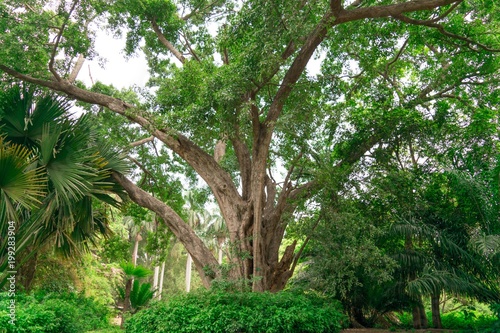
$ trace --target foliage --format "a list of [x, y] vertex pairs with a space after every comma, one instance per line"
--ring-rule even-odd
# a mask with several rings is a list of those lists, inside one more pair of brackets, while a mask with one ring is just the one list
[[[51, 244], [59, 251], [69, 256], [79, 254], [81, 250], [88, 250], [89, 245], [96, 242], [99, 235], [109, 235], [109, 230], [105, 206], [96, 209], [93, 205], [97, 200], [116, 207], [120, 204], [119, 197], [123, 197], [123, 192], [114, 182], [111, 177], [112, 170], [124, 172], [128, 168], [122, 158], [110, 145], [98, 139], [92, 129], [90, 118], [85, 116], [74, 120], [69, 113], [70, 104], [67, 100], [23, 86], [14, 86], [0, 94], [0, 145], [2, 174], [6, 174], [8, 181], [2, 180], [0, 193], [1, 199], [0, 216], [2, 229], [6, 224], [7, 219], [16, 222], [16, 249], [19, 267], [32, 255], [36, 261], [37, 250], [42, 249], [44, 245]], [[18, 163], [16, 167], [9, 166], [13, 152], [17, 154], [22, 163]], [[1, 265], [6, 265], [4, 259], [6, 242], [2, 242], [0, 250]], [[26, 278], [25, 287], [29, 288], [30, 278]], [[35, 267], [35, 263], [29, 261], [27, 266]]]
[[91, 330], [108, 327], [109, 311], [108, 307], [97, 303], [91, 298], [86, 298], [82, 294], [70, 293], [52, 293], [38, 292], [31, 295], [27, 295], [19, 293], [16, 294], [16, 320], [15, 327], [9, 324], [7, 314], [7, 306], [10, 299], [7, 293], [0, 293], [0, 327], [6, 328], [8, 333], [28, 332], [39, 333], [79, 333]]
[[[295, 243], [291, 243], [286, 257], [280, 258], [279, 251], [287, 226], [297, 216], [310, 213], [304, 207], [313, 204], [326, 183], [321, 174], [328, 174], [337, 186], [347, 182], [355, 189], [369, 188], [367, 184], [359, 184], [375, 161], [391, 160], [390, 168], [412, 160], [407, 151], [421, 146], [428, 156], [450, 157], [448, 161], [428, 166], [428, 170], [444, 170], [451, 159], [454, 167], [468, 161], [460, 155], [491, 157], [496, 145], [477, 134], [496, 132], [498, 121], [492, 119], [498, 111], [498, 33], [499, 11], [497, 2], [479, 0], [359, 1], [245, 0], [190, 0], [56, 1], [41, 0], [25, 6], [14, 0], [5, 0], [0, 6], [0, 69], [5, 80], [16, 79], [33, 83], [67, 94], [83, 103], [91, 103], [100, 134], [127, 147], [138, 169], [129, 179], [117, 177], [134, 201], [158, 214], [190, 252], [206, 287], [222, 274], [211, 250], [185, 221], [180, 196], [181, 180], [190, 179], [190, 187], [196, 187], [197, 175], [204, 180], [224, 217], [233, 252], [227, 255], [234, 279], [250, 281], [255, 291], [283, 289], [296, 266]], [[129, 56], [144, 49], [149, 66], [152, 91], [139, 97], [132, 89], [120, 91], [99, 83], [90, 88], [74, 81], [73, 74], [79, 71], [80, 59], [94, 56], [94, 37], [99, 26], [117, 34], [126, 33], [125, 53]], [[315, 54], [320, 65], [316, 73], [310, 73], [309, 62]], [[409, 194], [409, 203], [401, 209], [411, 213], [416, 210]], [[336, 187], [331, 192], [347, 196], [350, 191]], [[433, 137], [435, 129], [445, 128], [446, 135]], [[440, 211], [440, 221], [457, 216]], [[394, 221], [396, 213], [387, 210], [389, 221]], [[477, 163], [470, 171], [473, 175], [482, 165]], [[438, 138], [431, 144], [425, 144], [428, 137]], [[217, 147], [224, 147], [216, 159]]]
[[270, 333], [301, 332], [313, 332], [318, 333], [325, 332], [338, 332], [345, 323], [345, 319], [337, 302], [316, 296], [312, 294], [295, 294], [287, 292], [273, 293], [235, 293], [209, 292], [191, 293], [171, 298], [166, 302], [156, 302], [149, 308], [141, 311], [127, 321], [126, 325], [127, 333], [170, 332], [182, 333], [199, 332], [213, 333], [218, 332], [241, 332], [251, 333], [266, 332]]
[[130, 301], [132, 309], [136, 311], [140, 309], [149, 303], [153, 298], [154, 292], [150, 283], [142, 283], [138, 280], [134, 280], [130, 295]]
[[292, 288], [310, 288], [325, 295], [339, 299], [346, 310], [351, 313], [353, 309], [364, 309], [369, 314], [367, 321], [360, 324], [372, 326], [378, 317], [386, 312], [396, 309], [400, 306], [392, 296], [384, 293], [387, 289], [396, 265], [393, 259], [386, 255], [383, 249], [377, 247], [376, 240], [382, 235], [382, 231], [361, 215], [361, 211], [358, 211], [353, 202], [344, 202], [335, 204], [335, 209], [324, 203], [320, 216], [316, 218], [317, 228], [312, 234], [308, 245], [303, 255], [304, 264], [299, 272], [292, 280]]
[[[489, 314], [476, 311], [472, 305], [468, 307], [464, 307], [460, 309], [448, 312], [442, 313], [442, 323], [444, 329], [459, 330], [463, 330], [467, 331], [472, 330], [476, 332], [482, 332], [489, 328], [493, 328], [498, 320], [496, 316]], [[412, 327], [412, 314], [407, 312], [397, 313], [397, 317], [399, 321], [398, 327], [409, 329]], [[431, 325], [432, 323], [432, 317], [430, 313], [426, 314], [429, 319]]]
[[121, 235], [115, 234], [114, 235], [104, 240], [100, 254], [103, 260], [109, 263], [114, 262], [119, 263], [128, 260], [130, 257], [130, 251], [131, 245], [128, 240], [124, 239]]

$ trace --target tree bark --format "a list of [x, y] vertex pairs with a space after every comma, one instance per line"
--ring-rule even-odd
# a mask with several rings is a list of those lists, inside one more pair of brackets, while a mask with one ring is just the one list
[[161, 300], [163, 288], [164, 277], [165, 271], [165, 264], [166, 266], [165, 260], [163, 263], [162, 261], [161, 269], [159, 285], [158, 298], [160, 300]]
[[428, 322], [424, 307], [421, 299], [419, 299], [417, 304], [415, 304], [412, 310], [413, 322], [413, 327], [416, 329], [424, 329], [428, 328]]
[[190, 254], [188, 253], [187, 257], [185, 273], [185, 284], [186, 292], [190, 292], [191, 286], [191, 274], [192, 262], [192, 258]]
[[[26, 292], [30, 291], [35, 277], [38, 260], [38, 254], [34, 253], [21, 267], [17, 275], [17, 280]], [[27, 250], [26, 253], [30, 253]]]
[[122, 319], [121, 323], [120, 328], [124, 329], [125, 315], [130, 309], [130, 297], [132, 286], [132, 278], [126, 277], [125, 278], [127, 279], [126, 282], [124, 294], [124, 299], [122, 313]]
[[431, 296], [431, 300], [432, 318], [433, 328], [440, 329], [442, 329], [442, 325], [440, 313], [440, 293], [435, 293]]
[[118, 183], [122, 185], [129, 195], [131, 199], [140, 205], [153, 211], [161, 217], [167, 226], [185, 247], [192, 257], [195, 265], [204, 285], [209, 288], [212, 279], [219, 275], [218, 264], [217, 260], [208, 248], [189, 226], [182, 219], [175, 211], [167, 205], [140, 188], [122, 175], [117, 173], [113, 173], [113, 177]]

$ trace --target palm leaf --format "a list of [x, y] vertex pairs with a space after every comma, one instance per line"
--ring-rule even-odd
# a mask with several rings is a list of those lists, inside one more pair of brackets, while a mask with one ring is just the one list
[[131, 290], [130, 297], [130, 303], [132, 307], [137, 310], [141, 307], [145, 306], [153, 297], [154, 291], [151, 287], [151, 283], [140, 283], [139, 280], [134, 280], [133, 286]]
[[120, 266], [124, 272], [124, 274], [128, 277], [139, 278], [143, 278], [148, 276], [152, 274], [152, 271], [140, 265], [136, 266], [132, 263], [130, 262], [121, 262]]
[[30, 151], [24, 147], [16, 144], [9, 144], [5, 142], [3, 137], [0, 137], [0, 173], [2, 176], [0, 179], [0, 194], [7, 210], [9, 217], [13, 219], [15, 215], [14, 209], [14, 202], [26, 208], [32, 208], [40, 204], [40, 199], [44, 194], [46, 187], [46, 181], [43, 175], [43, 170], [40, 168], [33, 168], [33, 160], [30, 156]]

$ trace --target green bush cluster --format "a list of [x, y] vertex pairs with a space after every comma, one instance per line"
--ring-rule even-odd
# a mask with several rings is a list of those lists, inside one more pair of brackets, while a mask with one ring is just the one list
[[[482, 313], [469, 309], [465, 308], [460, 310], [445, 313], [441, 315], [441, 321], [444, 329], [461, 330], [468, 330], [481, 331], [498, 325], [498, 318], [495, 316]], [[397, 315], [400, 322], [398, 326], [401, 328], [410, 329], [413, 327], [412, 313], [404, 312]], [[427, 317], [429, 321], [429, 327], [432, 327], [432, 316], [430, 312], [428, 312]], [[496, 332], [495, 330], [490, 332]], [[499, 328], [498, 332], [500, 332]]]
[[299, 333], [307, 333], [338, 332], [347, 321], [338, 302], [329, 300], [313, 295], [297, 294], [285, 292], [277, 293], [226, 293], [218, 291], [204, 291], [175, 297], [166, 302], [156, 302], [150, 308], [140, 311], [126, 322], [126, 333], [200, 333], [227, 333], [231, 332], [246, 333], [284, 333], [288, 332]]
[[477, 315], [472, 312], [470, 312], [466, 311], [459, 311], [443, 314], [441, 319], [443, 327], [449, 329], [460, 329], [479, 330], [488, 328], [492, 326], [496, 320], [495, 316], [481, 314]]
[[105, 306], [99, 304], [92, 299], [84, 297], [82, 294], [70, 293], [49, 293], [39, 292], [32, 295], [26, 295], [18, 292], [15, 297], [16, 303], [16, 318], [15, 325], [9, 324], [8, 307], [10, 300], [8, 293], [0, 293], [0, 327], [5, 328], [7, 333], [79, 333], [110, 326], [108, 323], [109, 309]]

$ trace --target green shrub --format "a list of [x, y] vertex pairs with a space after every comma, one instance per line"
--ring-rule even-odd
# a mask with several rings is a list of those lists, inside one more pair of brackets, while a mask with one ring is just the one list
[[443, 328], [449, 329], [464, 330], [478, 330], [487, 328], [491, 327], [496, 320], [494, 316], [482, 314], [479, 314], [471, 310], [465, 309], [460, 311], [456, 311], [444, 314], [441, 317]]
[[8, 306], [10, 299], [6, 293], [0, 293], [0, 327], [6, 328], [8, 333], [78, 333], [100, 328], [108, 327], [108, 317], [109, 311], [107, 307], [96, 303], [93, 299], [86, 298], [79, 294], [71, 293], [38, 293], [34, 295], [25, 295], [21, 293], [17, 293], [16, 298], [16, 321], [15, 326], [9, 324], [8, 310]]
[[166, 302], [156, 302], [150, 308], [140, 311], [126, 322], [126, 333], [200, 333], [227, 333], [231, 332], [246, 333], [284, 333], [288, 332], [299, 333], [306, 333], [339, 332], [346, 320], [338, 302], [329, 300], [312, 295], [296, 294], [284, 292], [272, 294], [268, 293], [230, 293], [204, 291], [175, 297]]

